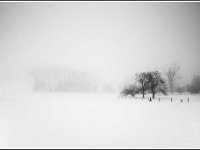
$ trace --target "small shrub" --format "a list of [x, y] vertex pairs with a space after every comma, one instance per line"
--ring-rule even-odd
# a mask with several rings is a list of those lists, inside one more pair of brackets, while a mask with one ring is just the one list
[[134, 85], [129, 85], [131, 86], [127, 86], [121, 91], [121, 95], [124, 96], [128, 96], [129, 95], [134, 97], [138, 92], [139, 94], [139, 90], [140, 91], [138, 87]]

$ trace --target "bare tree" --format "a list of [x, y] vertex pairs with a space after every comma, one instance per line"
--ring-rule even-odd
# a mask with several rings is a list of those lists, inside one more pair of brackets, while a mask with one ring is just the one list
[[138, 81], [141, 85], [141, 89], [143, 97], [144, 99], [145, 92], [147, 89], [148, 80], [147, 77], [147, 73], [143, 72], [142, 73], [136, 74], [136, 81]]
[[156, 93], [160, 92], [166, 95], [167, 94], [166, 91], [167, 88], [166, 87], [165, 81], [164, 80], [161, 76], [160, 72], [156, 71], [151, 71], [153, 72], [148, 72], [147, 75], [148, 83], [148, 87], [151, 93], [152, 93], [152, 97], [154, 100]]
[[165, 73], [165, 74], [167, 78], [171, 94], [175, 93], [174, 92], [175, 87], [175, 83], [178, 78], [178, 72], [180, 69], [180, 67], [176, 64], [172, 64], [174, 65], [171, 65]]

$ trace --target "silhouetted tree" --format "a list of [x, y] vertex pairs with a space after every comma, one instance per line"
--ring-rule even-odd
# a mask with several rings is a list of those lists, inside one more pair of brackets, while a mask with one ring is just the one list
[[143, 97], [144, 99], [145, 92], [147, 89], [148, 81], [147, 77], [147, 73], [143, 72], [141, 73], [136, 74], [136, 81], [140, 83], [141, 87], [141, 89]]
[[148, 85], [149, 90], [152, 94], [152, 98], [154, 99], [155, 98], [155, 94], [159, 92], [160, 92], [166, 95], [167, 94], [166, 89], [167, 91], [166, 85], [164, 80], [161, 76], [160, 72], [156, 71], [151, 71], [153, 72], [149, 72], [147, 73]]
[[174, 65], [171, 65], [165, 73], [165, 74], [167, 78], [171, 94], [173, 94], [175, 86], [175, 83], [178, 78], [178, 72], [180, 69], [180, 67], [176, 64], [172, 64]]

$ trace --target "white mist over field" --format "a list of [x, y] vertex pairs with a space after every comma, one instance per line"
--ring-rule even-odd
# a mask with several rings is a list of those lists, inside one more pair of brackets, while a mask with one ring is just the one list
[[[177, 83], [183, 85], [188, 84], [194, 75], [200, 75], [200, 64], [199, 59], [200, 49], [200, 3], [177, 3], [114, 2], [8, 2], [0, 2], [0, 148], [171, 148], [175, 147], [188, 148], [195, 148], [200, 147], [200, 95], [156, 95], [156, 99], [151, 102], [148, 101], [149, 95], [143, 100], [139, 94], [135, 97], [120, 97], [120, 91], [125, 85], [134, 83], [135, 73], [146, 71], [158, 70], [162, 73], [172, 64], [179, 64], [181, 77]], [[190, 103], [186, 102], [189, 96]], [[173, 102], [169, 101], [173, 97]]]

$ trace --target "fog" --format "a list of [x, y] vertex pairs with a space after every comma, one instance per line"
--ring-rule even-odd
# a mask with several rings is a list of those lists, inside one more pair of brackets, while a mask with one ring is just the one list
[[199, 28], [200, 24], [200, 3], [179, 3], [153, 2], [149, 3], [145, 2], [51, 2], [32, 2], [6, 3], [0, 3], [0, 86], [3, 91], [15, 90], [24, 89], [22, 90], [32, 89], [30, 72], [43, 68], [58, 68], [71, 69], [91, 74], [93, 74], [100, 85], [105, 84], [111, 86], [113, 90], [117, 89], [127, 80], [133, 77], [136, 72], [156, 69], [162, 71], [172, 64], [175, 63], [179, 64], [183, 82], [187, 82], [195, 75], [200, 73], [200, 65], [199, 61], [200, 51], [200, 32]]
[[[187, 85], [194, 75], [200, 75], [200, 65], [199, 61], [200, 51], [200, 3], [163, 2], [60, 2], [0, 2], [0, 148], [174, 148], [200, 148], [200, 108], [200, 76], [196, 76], [186, 90], [177, 84]], [[173, 81], [168, 85], [172, 89], [168, 92], [165, 84], [165, 80], [160, 76], [173, 64], [177, 64], [180, 68]], [[141, 76], [135, 80], [135, 73], [146, 72]]]

